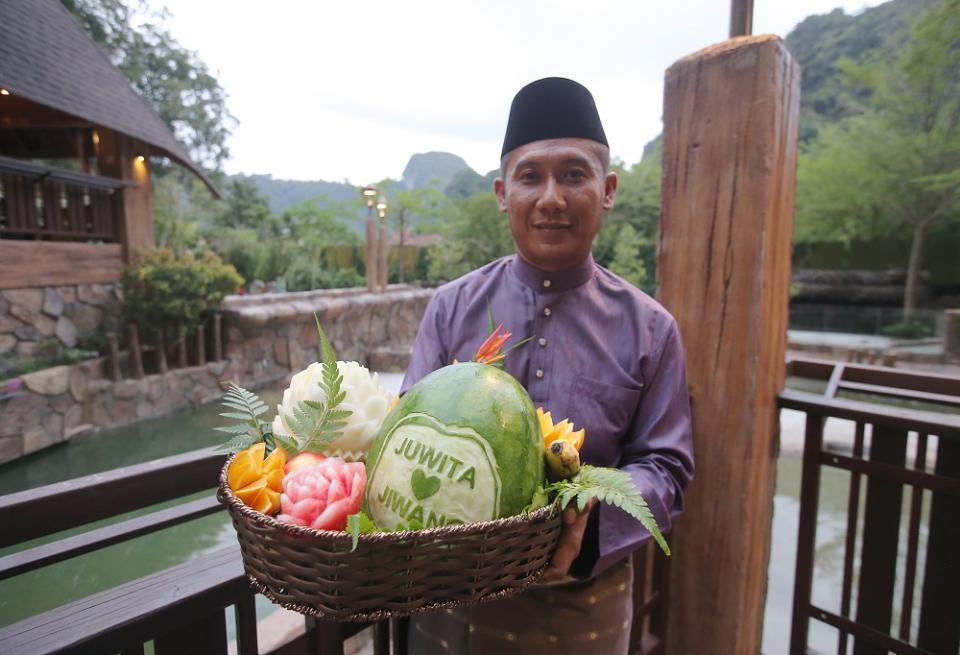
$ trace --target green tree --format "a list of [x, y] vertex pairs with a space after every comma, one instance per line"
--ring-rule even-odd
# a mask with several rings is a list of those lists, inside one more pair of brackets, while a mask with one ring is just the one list
[[223, 209], [217, 217], [217, 225], [228, 228], [247, 228], [258, 229], [266, 225], [271, 219], [271, 213], [266, 199], [251, 182], [243, 180], [232, 180], [228, 186]]
[[608, 268], [638, 288], [644, 287], [647, 280], [647, 272], [642, 253], [642, 249], [647, 243], [629, 223], [625, 223], [621, 228], [617, 242], [614, 248], [614, 256]]
[[405, 281], [405, 266], [403, 248], [413, 227], [424, 222], [432, 223], [449, 215], [453, 208], [451, 200], [443, 193], [431, 187], [417, 189], [405, 190], [399, 190], [391, 195], [387, 220], [395, 226], [398, 234], [399, 255], [397, 259], [397, 281], [401, 283]]
[[653, 274], [656, 264], [655, 244], [660, 208], [661, 180], [662, 173], [660, 143], [659, 138], [648, 145], [640, 162], [629, 168], [618, 162], [613, 163], [612, 170], [618, 174], [619, 185], [613, 208], [604, 216], [604, 224], [594, 244], [593, 252], [596, 262], [610, 269], [648, 293], [653, 293]]
[[150, 103], [197, 162], [210, 169], [217, 170], [229, 155], [225, 142], [236, 121], [226, 108], [226, 93], [195, 53], [182, 47], [171, 35], [164, 25], [165, 12], [143, 12], [141, 3], [133, 10], [122, 0], [61, 0], [88, 33], [104, 50], [111, 60], [130, 80], [135, 89]]
[[506, 215], [500, 212], [492, 192], [484, 191], [455, 202], [450, 215], [434, 225], [444, 240], [429, 248], [428, 276], [431, 281], [450, 280], [493, 260], [513, 252], [514, 246]]
[[848, 238], [904, 231], [910, 234], [911, 243], [903, 314], [908, 318], [915, 308], [926, 237], [934, 225], [957, 218], [960, 213], [960, 0], [941, 0], [921, 15], [912, 28], [911, 38], [893, 64], [845, 65], [849, 78], [867, 92], [859, 113], [821, 135], [820, 140], [799, 160], [797, 233], [800, 238], [831, 234]]

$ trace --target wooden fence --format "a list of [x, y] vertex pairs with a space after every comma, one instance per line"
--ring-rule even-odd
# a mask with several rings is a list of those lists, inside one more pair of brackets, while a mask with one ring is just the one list
[[[209, 361], [217, 362], [223, 360], [222, 323], [222, 314], [214, 313], [207, 322], [210, 328], [209, 334], [206, 326], [201, 324], [191, 334], [184, 330], [173, 346], [175, 357], [173, 365], [169, 361], [167, 344], [162, 330], [155, 330], [149, 343], [145, 342], [141, 339], [139, 328], [134, 324], [128, 325], [126, 331], [126, 352], [120, 352], [120, 340], [117, 334], [112, 332], [106, 334], [108, 366], [109, 375], [114, 382], [123, 379], [125, 370], [128, 377], [139, 379], [145, 376], [144, 357], [151, 364], [153, 373], [166, 373], [171, 367], [178, 368], [205, 364]], [[208, 333], [210, 347], [208, 350]]]
[[[960, 415], [917, 409], [960, 408], [960, 379], [877, 367], [798, 359], [788, 363], [788, 374], [827, 383], [823, 395], [788, 390], [781, 393], [780, 406], [807, 413], [802, 474], [800, 516], [790, 649], [792, 655], [812, 652], [807, 645], [811, 618], [838, 630], [837, 653], [846, 654], [851, 637], [856, 655], [871, 655], [890, 652], [906, 655], [957, 653], [960, 648], [960, 565], [957, 560], [960, 538]], [[821, 473], [825, 466], [850, 472], [841, 594], [836, 611], [812, 603]], [[824, 425], [827, 418], [851, 420], [855, 426], [849, 452], [825, 445]], [[892, 399], [902, 406], [879, 405], [862, 400], [837, 397], [840, 392]], [[909, 492], [906, 531], [900, 526], [904, 493]], [[920, 534], [923, 514], [928, 515], [924, 544]], [[928, 453], [935, 453], [935, 465], [928, 462]]]

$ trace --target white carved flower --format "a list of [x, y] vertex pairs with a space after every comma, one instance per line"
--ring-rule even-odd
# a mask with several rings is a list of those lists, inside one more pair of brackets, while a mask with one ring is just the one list
[[[327, 447], [325, 454], [355, 461], [363, 459], [392, 405], [395, 396], [383, 388], [376, 373], [371, 374], [367, 368], [353, 361], [337, 361], [338, 370], [343, 380], [342, 389], [346, 395], [338, 408], [350, 411], [342, 435]], [[284, 391], [281, 404], [277, 408], [278, 412], [273, 424], [273, 432], [285, 436], [292, 436], [284, 417], [293, 415], [294, 409], [302, 400], [326, 401], [326, 396], [320, 384], [322, 377], [322, 364], [316, 362], [292, 377], [289, 388]]]

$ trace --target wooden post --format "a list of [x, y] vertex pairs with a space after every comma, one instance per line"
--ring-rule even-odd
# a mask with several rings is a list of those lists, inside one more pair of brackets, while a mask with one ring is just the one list
[[221, 328], [222, 320], [222, 315], [216, 312], [213, 316], [212, 340], [213, 342], [213, 360], [218, 362], [223, 359], [222, 348]]
[[140, 379], [144, 377], [144, 370], [142, 360], [142, 353], [137, 326], [134, 324], [128, 325], [128, 346], [130, 357], [131, 370], [133, 377]]
[[375, 290], [379, 279], [377, 273], [378, 265], [377, 234], [375, 224], [373, 220], [368, 218], [366, 225], [366, 275], [368, 292], [372, 294]]
[[778, 443], [778, 398], [784, 379], [797, 146], [800, 69], [778, 37], [740, 37], [707, 48], [677, 62], [666, 72], [665, 87], [662, 203], [657, 266], [658, 298], [675, 316], [684, 339], [694, 418], [696, 474], [685, 500], [685, 513], [673, 529], [666, 653], [760, 653]]
[[158, 372], [162, 374], [167, 372], [168, 368], [166, 356], [165, 343], [163, 332], [162, 330], [156, 330], [156, 360]]
[[202, 324], [197, 326], [196, 331], [196, 361], [197, 365], [202, 365], [206, 364], [205, 343], [205, 329]]
[[117, 338], [115, 333], [107, 332], [106, 338], [108, 349], [109, 366], [111, 378], [114, 382], [119, 381], [121, 377], [119, 358], [119, 351]]
[[387, 233], [385, 224], [381, 221], [379, 228], [378, 249], [378, 263], [379, 285], [381, 291], [386, 291], [388, 283], [389, 268], [388, 261], [388, 254]]
[[731, 12], [729, 36], [731, 37], [748, 36], [752, 34], [753, 12], [753, 0], [731, 0]]

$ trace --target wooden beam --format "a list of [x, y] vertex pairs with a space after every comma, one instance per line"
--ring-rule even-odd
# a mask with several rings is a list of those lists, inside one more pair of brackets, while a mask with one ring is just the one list
[[117, 282], [120, 278], [122, 264], [120, 244], [95, 244], [64, 242], [9, 240], [0, 240], [0, 288], [16, 288]]
[[784, 381], [797, 142], [800, 70], [779, 37], [740, 37], [705, 49], [675, 63], [666, 73], [662, 201], [657, 267], [658, 299], [675, 315], [684, 338], [694, 418], [696, 475], [685, 501], [685, 513], [674, 528], [666, 653], [710, 653], [721, 644], [725, 653], [760, 653], [779, 431], [777, 398]]

